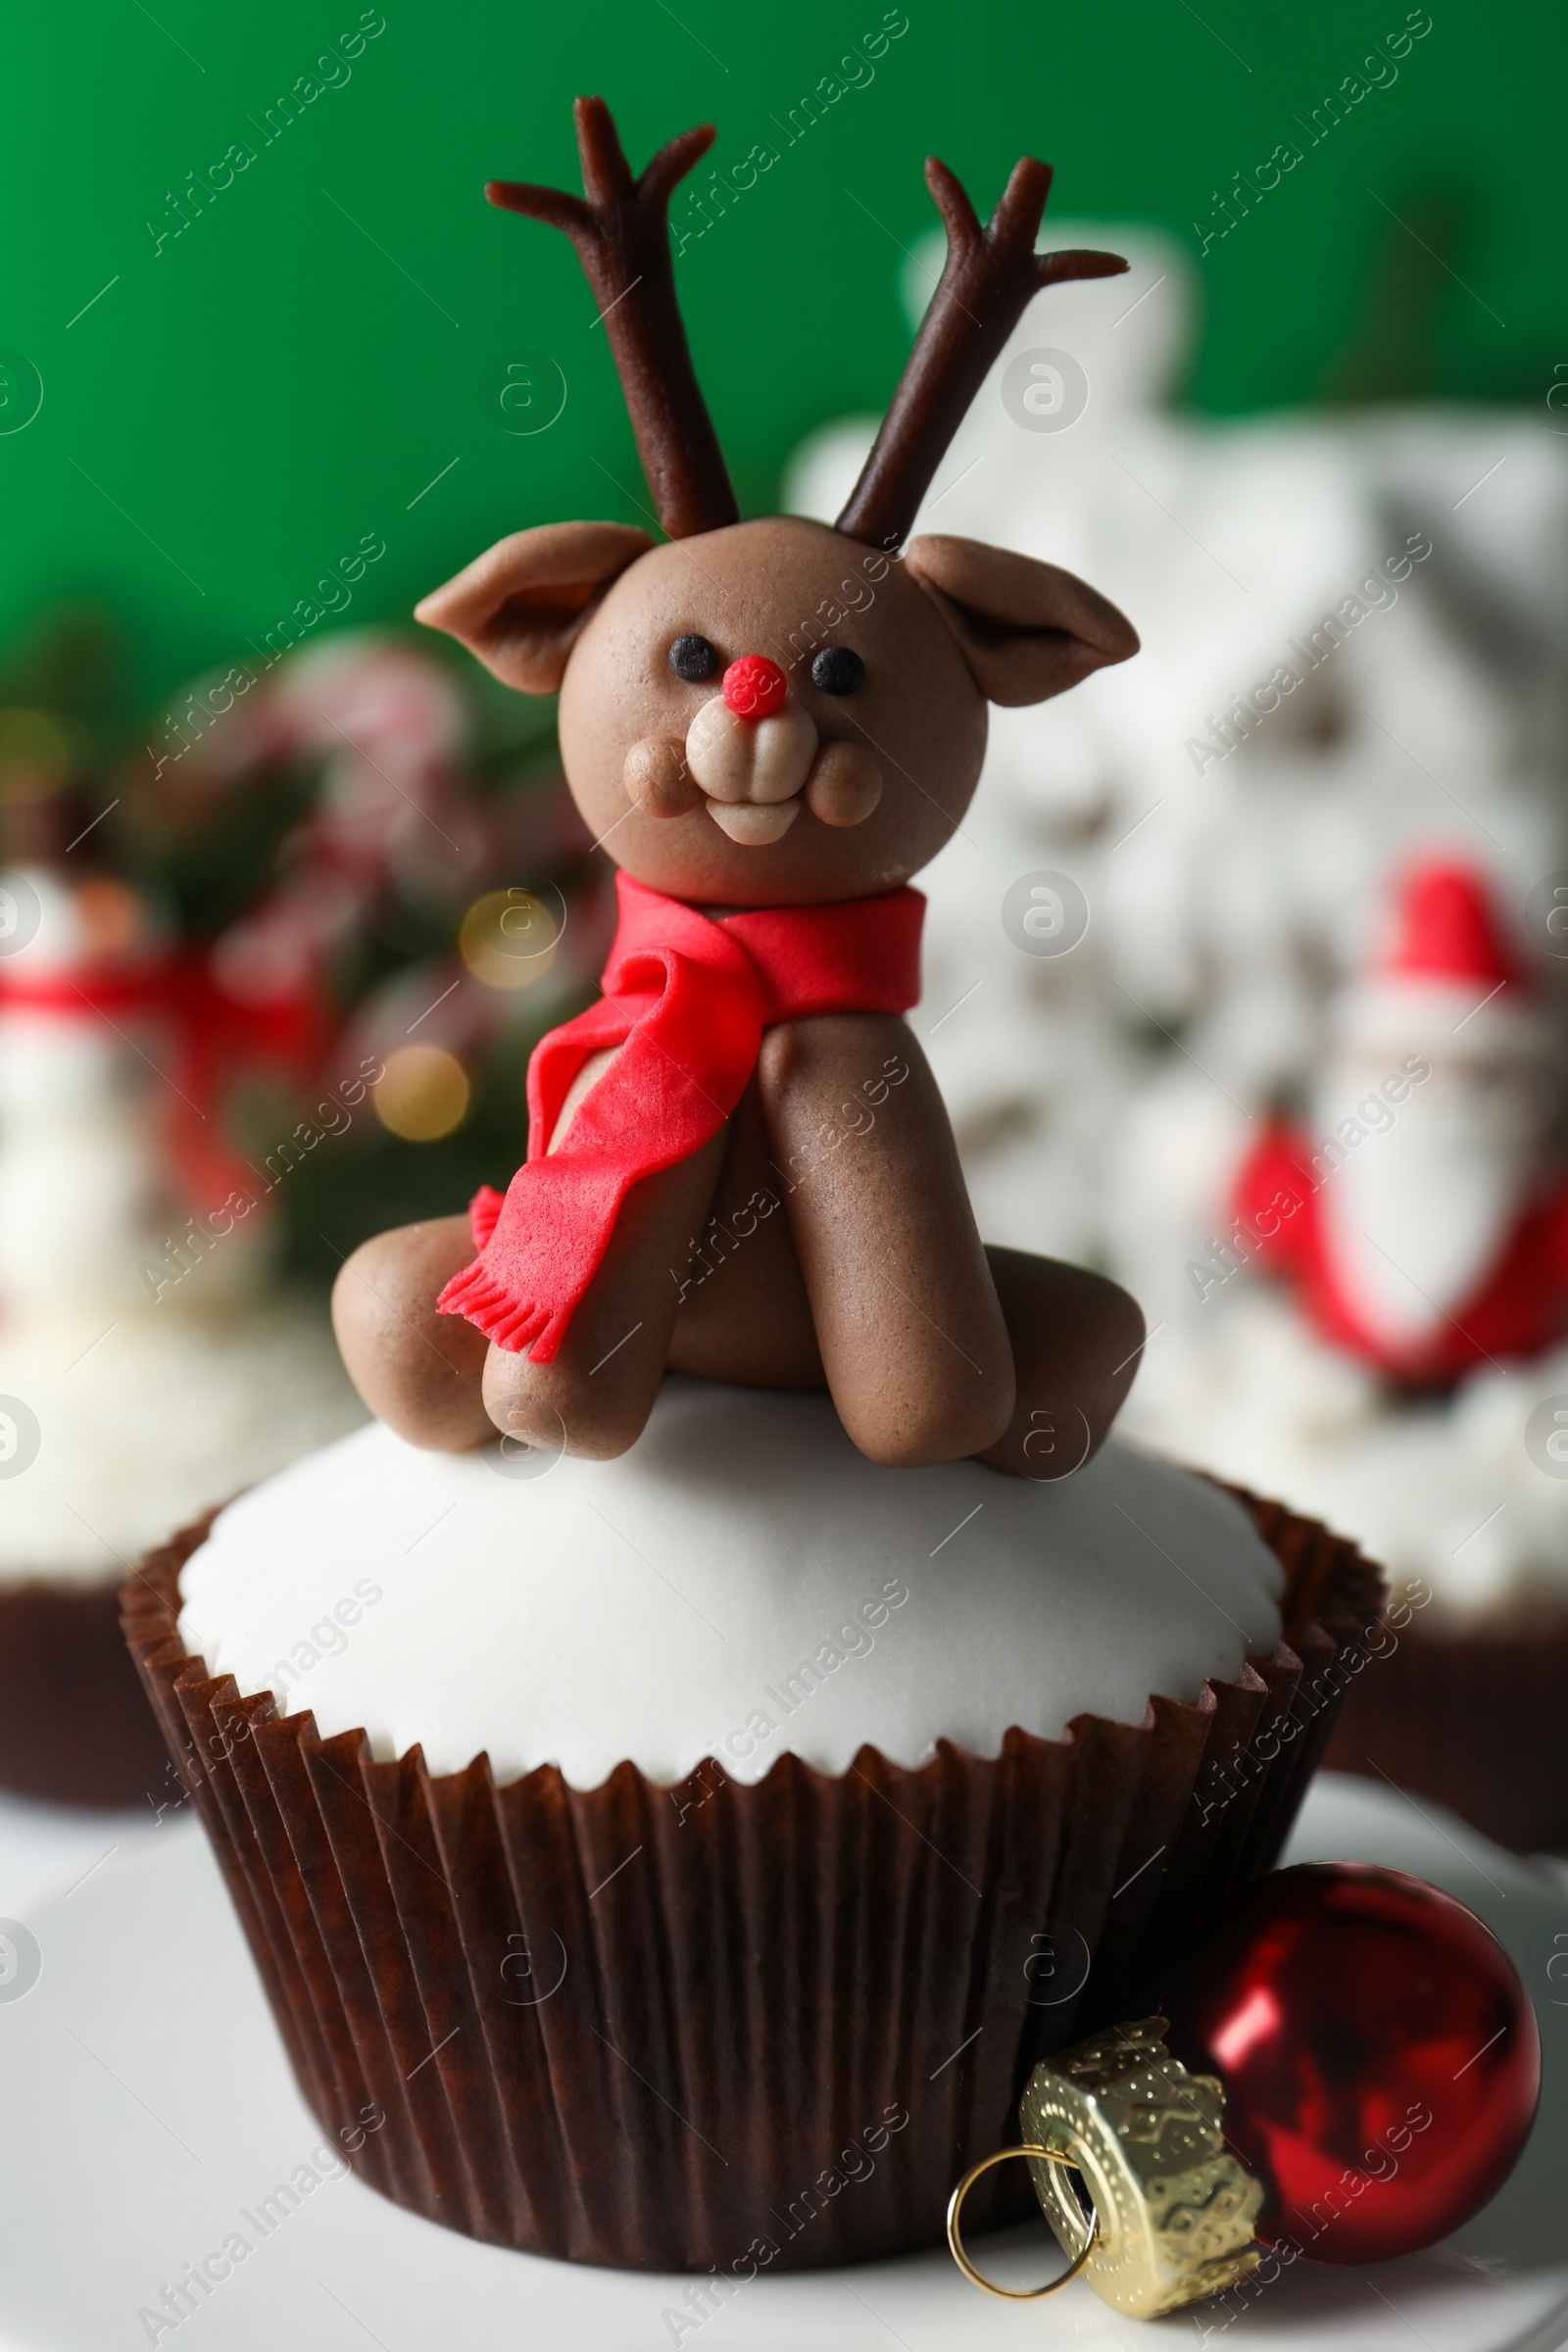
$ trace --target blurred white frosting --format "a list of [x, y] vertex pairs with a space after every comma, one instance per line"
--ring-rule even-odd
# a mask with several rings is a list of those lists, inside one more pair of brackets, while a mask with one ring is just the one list
[[0, 1399], [17, 1398], [37, 1423], [37, 1452], [23, 1471], [0, 1479], [0, 1586], [40, 1580], [81, 1586], [123, 1583], [143, 1551], [313, 1446], [365, 1420], [364, 1408], [347, 1381], [320, 1305], [287, 1296], [235, 1312], [192, 1312], [170, 1303], [33, 1318], [0, 1328]]

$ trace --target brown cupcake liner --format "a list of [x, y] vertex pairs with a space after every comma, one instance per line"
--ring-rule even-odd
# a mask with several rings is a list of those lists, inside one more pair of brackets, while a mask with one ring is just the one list
[[1508, 1616], [1465, 1627], [1411, 1616], [1403, 1626], [1391, 1625], [1384, 1646], [1349, 1689], [1325, 1760], [1335, 1769], [1388, 1780], [1445, 1805], [1502, 1846], [1521, 1852], [1568, 1852], [1568, 1606], [1543, 1600]]
[[[949, 2191], [969, 2163], [1012, 2137], [1020, 2088], [1038, 2058], [1100, 2024], [1146, 2013], [1185, 1934], [1216, 1900], [1274, 1862], [1325, 1740], [1345, 1679], [1336, 1669], [1378, 1621], [1382, 1579], [1351, 1544], [1275, 1505], [1242, 1497], [1288, 1570], [1284, 1640], [1191, 1705], [1153, 1698], [1141, 1727], [1083, 1715], [1058, 1741], [1009, 1730], [994, 1760], [942, 1741], [927, 1764], [905, 1769], [867, 1745], [837, 1779], [783, 1754], [757, 1786], [738, 1785], [711, 1759], [673, 1790], [621, 1762], [599, 1788], [575, 1790], [553, 1766], [498, 1788], [484, 1756], [457, 1775], [431, 1776], [418, 1749], [378, 1764], [359, 1731], [321, 1740], [309, 1713], [287, 1717], [180, 1650], [178, 1577], [206, 1523], [152, 1556], [123, 1595], [127, 1639], [214, 1841], [307, 2102], [364, 2178], [396, 2202], [488, 2242], [598, 2264], [726, 2275], [865, 2260], [940, 2243]], [[991, 2219], [1028, 2202], [1021, 2180], [992, 2199]]]
[[79, 1586], [41, 1578], [23, 1584], [0, 1586], [0, 1788], [36, 1799], [75, 1805], [111, 1808], [179, 1800], [180, 1794], [160, 1726], [122, 1635], [120, 1596], [115, 1583]]

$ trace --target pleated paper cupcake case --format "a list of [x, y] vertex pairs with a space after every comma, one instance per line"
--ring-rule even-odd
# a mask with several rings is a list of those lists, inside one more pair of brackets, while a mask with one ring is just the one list
[[1390, 1653], [1381, 1655], [1354, 1681], [1336, 1728], [1329, 1761], [1337, 1769], [1388, 1780], [1448, 1807], [1493, 1839], [1518, 1852], [1568, 1852], [1568, 1725], [1563, 1701], [1568, 1686], [1568, 1605], [1532, 1595], [1495, 1617], [1458, 1625], [1408, 1615]]
[[[498, 1789], [483, 1756], [459, 1775], [430, 1776], [418, 1751], [378, 1764], [359, 1732], [321, 1740], [310, 1714], [287, 1717], [183, 1653], [177, 1638], [178, 1576], [205, 1525], [154, 1555], [124, 1594], [125, 1631], [212, 1838], [308, 2104], [364, 2178], [402, 2205], [488, 2241], [595, 2263], [728, 2273], [870, 2259], [940, 2241], [947, 2193], [967, 2164], [1012, 2136], [1020, 2086], [1037, 2058], [1099, 2024], [1147, 2011], [1186, 1932], [1226, 1890], [1271, 1866], [1331, 1727], [1342, 1660], [1378, 1617], [1382, 1581], [1351, 1545], [1275, 1506], [1243, 1495], [1289, 1573], [1282, 1643], [1191, 1705], [1155, 1699], [1140, 1728], [1081, 1716], [1057, 1742], [1013, 1730], [989, 1761], [946, 1743], [914, 1770], [865, 1747], [838, 1779], [785, 1754], [756, 1787], [736, 1785], [712, 1762], [672, 1792], [622, 1762], [598, 1789], [573, 1790], [553, 1766]], [[998, 2193], [993, 2218], [1029, 2194], [1022, 2179]]]

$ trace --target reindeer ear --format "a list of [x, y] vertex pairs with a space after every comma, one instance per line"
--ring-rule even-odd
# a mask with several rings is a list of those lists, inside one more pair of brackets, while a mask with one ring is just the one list
[[518, 532], [496, 544], [416, 607], [415, 618], [459, 640], [505, 684], [527, 694], [547, 694], [560, 689], [571, 649], [601, 590], [656, 542], [640, 528], [606, 522], [571, 522], [545, 525]]
[[1140, 649], [1138, 636], [1123, 614], [1102, 596], [1067, 571], [1022, 555], [952, 535], [923, 535], [907, 543], [905, 566], [933, 600], [953, 631], [975, 683], [988, 701], [1003, 707], [1041, 703], [1074, 686], [1097, 667], [1126, 660]]

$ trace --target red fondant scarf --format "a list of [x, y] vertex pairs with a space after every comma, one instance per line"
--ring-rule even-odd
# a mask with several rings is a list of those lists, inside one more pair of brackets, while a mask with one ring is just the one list
[[[504, 1198], [484, 1187], [469, 1206], [478, 1257], [445, 1286], [440, 1311], [464, 1315], [498, 1346], [551, 1361], [602, 1258], [625, 1195], [632, 1184], [698, 1152], [736, 1107], [756, 1064], [764, 1026], [784, 1020], [841, 1011], [904, 1012], [916, 1002], [923, 895], [909, 888], [849, 903], [746, 911], [713, 919], [620, 873], [617, 877], [619, 922], [597, 1004], [543, 1039], [529, 1061], [529, 1153]], [[563, 1149], [546, 1156], [564, 1099], [587, 1057], [612, 1046], [624, 1049], [579, 1105]]]

